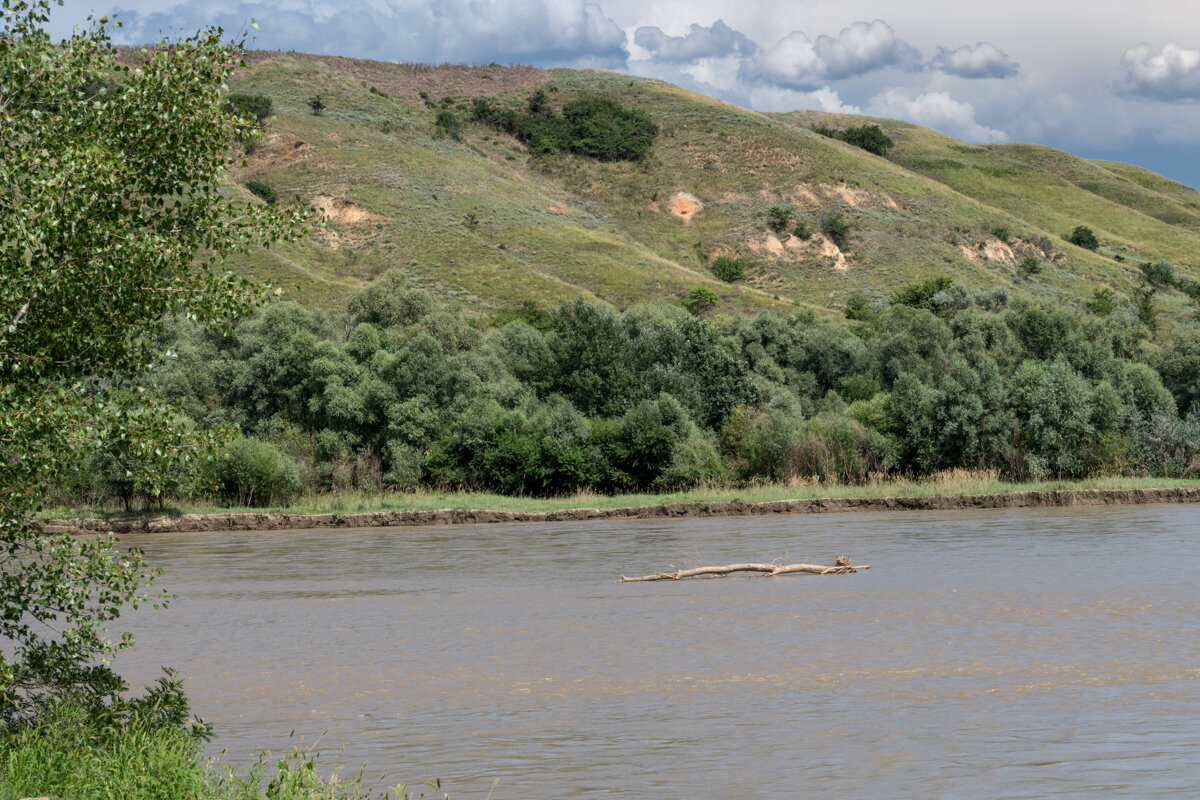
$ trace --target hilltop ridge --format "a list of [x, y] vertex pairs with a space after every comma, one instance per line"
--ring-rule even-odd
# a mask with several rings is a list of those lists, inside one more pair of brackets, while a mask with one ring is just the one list
[[[1139, 265], [1168, 260], [1181, 280], [1200, 279], [1200, 193], [1132, 165], [1087, 161], [1061, 151], [1028, 144], [971, 145], [907, 122], [806, 111], [764, 115], [665, 83], [616, 73], [498, 66], [424, 66], [294, 54], [252, 52], [230, 90], [269, 96], [274, 106], [262, 140], [230, 176], [236, 192], [251, 180], [267, 182], [284, 202], [298, 198], [326, 221], [309, 240], [246, 256], [235, 267], [312, 305], [337, 305], [352, 290], [389, 269], [400, 269], [414, 282], [489, 314], [528, 301], [544, 307], [580, 295], [622, 308], [649, 299], [680, 300], [697, 285], [718, 293], [721, 312], [808, 306], [839, 312], [856, 292], [879, 302], [904, 285], [943, 274], [972, 288], [1004, 287], [1015, 296], [1080, 306], [1102, 285], [1128, 303], [1145, 280]], [[471, 120], [471, 99], [488, 96], [517, 109], [540, 87], [555, 108], [581, 96], [602, 95], [647, 115], [660, 130], [649, 156], [639, 161], [598, 161], [574, 155], [533, 155], [515, 137]], [[814, 123], [838, 128], [877, 123], [896, 143], [887, 159], [812, 131]], [[1166, 319], [1183, 314], [1189, 301], [1181, 291], [1162, 291], [1157, 302]], [[746, 277], [727, 284], [711, 271], [718, 256], [742, 262]], [[1092, 228], [1101, 243], [1095, 252], [1068, 243], [1063, 237], [1080, 225]], [[844, 239], [821, 232], [831, 217], [845, 223]], [[769, 226], [772, 207], [791, 208], [785, 225]], [[439, 115], [462, 123], [453, 133], [438, 125]], [[319, 94], [326, 109], [314, 116], [308, 101]]]

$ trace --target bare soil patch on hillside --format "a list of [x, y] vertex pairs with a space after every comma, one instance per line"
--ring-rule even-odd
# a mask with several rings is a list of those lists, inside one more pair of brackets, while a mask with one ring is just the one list
[[327, 195], [315, 195], [310, 203], [311, 208], [322, 217], [335, 224], [338, 228], [322, 227], [318, 229], [318, 234], [331, 249], [336, 250], [343, 244], [352, 244], [360, 242], [366, 238], [367, 229], [383, 217], [348, 200]]

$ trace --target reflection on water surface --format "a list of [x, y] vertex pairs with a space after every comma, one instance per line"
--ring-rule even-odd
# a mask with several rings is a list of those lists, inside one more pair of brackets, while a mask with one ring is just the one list
[[[1200, 507], [1166, 505], [1112, 508], [841, 515], [332, 531], [131, 536], [165, 572], [162, 585], [179, 596], [168, 610], [132, 617], [139, 644], [117, 666], [140, 682], [150, 681], [162, 663], [182, 669], [198, 713], [216, 725], [218, 746], [247, 761], [255, 747], [284, 749], [292, 729], [355, 770], [364, 760], [390, 784], [439, 776], [455, 799], [485, 797], [497, 777], [496, 798], [871, 796], [906, 797], [1185, 797], [1200, 788], [1200, 624], [1195, 608], [1200, 564]], [[662, 568], [749, 560], [828, 561], [844, 552], [874, 569], [851, 576], [798, 576], [620, 584], [617, 577]]]

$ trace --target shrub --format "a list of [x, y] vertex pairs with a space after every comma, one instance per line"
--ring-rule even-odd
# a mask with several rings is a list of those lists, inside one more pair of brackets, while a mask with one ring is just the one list
[[728, 480], [728, 468], [720, 456], [713, 435], [694, 431], [687, 438], [677, 441], [673, 449], [670, 462], [654, 482], [658, 489], [670, 490], [690, 489], [695, 487], [722, 483]]
[[854, 320], [868, 320], [874, 317], [874, 312], [867, 298], [860, 293], [855, 293], [848, 298], [845, 310], [845, 315], [847, 319]]
[[439, 136], [451, 139], [455, 141], [461, 141], [465, 128], [463, 121], [456, 113], [448, 109], [442, 109], [437, 113], [435, 124], [435, 130]]
[[224, 108], [229, 111], [235, 112], [242, 116], [249, 117], [260, 123], [270, 115], [272, 108], [272, 101], [270, 97], [263, 95], [255, 95], [235, 93], [227, 96]]
[[550, 107], [545, 92], [536, 92], [529, 99], [525, 110], [519, 111], [503, 107], [490, 97], [472, 99], [471, 112], [474, 119], [514, 135], [534, 153], [547, 154], [570, 152], [606, 161], [642, 159], [649, 153], [658, 132], [657, 126], [641, 111], [624, 107], [612, 99], [599, 95], [584, 96], [567, 104], [560, 116]]
[[878, 125], [873, 124], [849, 128], [845, 130], [840, 138], [850, 144], [882, 157], [887, 157], [894, 145], [894, 140], [887, 136]]
[[1157, 316], [1154, 303], [1156, 291], [1151, 285], [1135, 291], [1135, 306], [1137, 314], [1139, 320], [1151, 334], [1157, 332], [1158, 328]]
[[1115, 297], [1114, 291], [1108, 287], [1102, 287], [1094, 290], [1092, 299], [1084, 304], [1089, 311], [1097, 316], [1104, 317], [1110, 316], [1116, 308]]
[[277, 203], [277, 193], [273, 186], [265, 181], [257, 179], [251, 179], [246, 182], [246, 188], [252, 193], [271, 206]]
[[839, 214], [835, 212], [827, 216], [824, 220], [822, 226], [822, 232], [840, 248], [844, 249], [848, 242], [848, 238], [850, 231], [849, 223]]
[[971, 302], [978, 307], [993, 311], [999, 311], [1007, 306], [1011, 298], [1008, 288], [1001, 286], [995, 286], [990, 289], [974, 290], [970, 292]]
[[1174, 287], [1176, 280], [1174, 266], [1170, 261], [1164, 259], [1153, 263], [1145, 262], [1139, 265], [1140, 269], [1146, 281], [1157, 288], [1165, 288]]
[[778, 234], [783, 232], [791, 223], [794, 218], [794, 207], [789, 203], [784, 203], [769, 207], [767, 214], [767, 224], [770, 229]]
[[712, 290], [706, 287], [694, 287], [682, 302], [683, 307], [693, 314], [697, 314], [710, 307], [717, 305], [720, 301], [719, 295]]
[[216, 477], [226, 498], [243, 506], [260, 507], [286, 503], [300, 491], [301, 485], [299, 469], [295, 461], [271, 443], [249, 438], [240, 438], [228, 445], [218, 458], [215, 465]]
[[802, 240], [808, 240], [812, 235], [812, 230], [806, 220], [797, 220], [793, 230], [793, 235]]
[[1006, 226], [996, 226], [992, 228], [991, 233], [993, 237], [1007, 244], [1011, 241], [1011, 232]]
[[322, 116], [325, 109], [326, 109], [326, 105], [321, 99], [320, 95], [316, 95], [308, 100], [308, 104], [311, 112], [314, 116]]
[[728, 283], [732, 283], [743, 278], [745, 274], [745, 263], [740, 259], [723, 256], [718, 256], [713, 261], [711, 269], [715, 276]]
[[1089, 227], [1080, 225], [1076, 227], [1069, 235], [1065, 237], [1067, 241], [1080, 247], [1094, 251], [1098, 249], [1099, 245], [1099, 241], [1092, 230]]
[[1139, 472], [1147, 475], [1177, 478], [1190, 478], [1200, 475], [1200, 417], [1190, 414], [1182, 420], [1173, 413], [1156, 413], [1136, 427], [1132, 439], [1132, 455]]
[[1034, 256], [1027, 256], [1018, 267], [1018, 273], [1025, 277], [1029, 277], [1041, 273], [1043, 269], [1043, 265], [1041, 260]]
[[902, 305], [914, 308], [921, 308], [935, 312], [939, 310], [933, 302], [934, 295], [950, 289], [955, 284], [950, 276], [941, 276], [918, 283], [909, 284], [896, 291], [892, 296], [891, 301], [892, 305]]
[[895, 143], [876, 123], [839, 130], [820, 125], [813, 126], [813, 131], [825, 136], [841, 140], [879, 156], [887, 158]]
[[503, 309], [495, 314], [491, 319], [491, 325], [497, 328], [501, 328], [513, 321], [521, 320], [536, 330], [544, 332], [550, 329], [553, 325], [553, 318], [549, 312], [537, 306], [533, 301], [525, 300], [520, 306]]
[[571, 151], [605, 161], [626, 160], [638, 160], [648, 154], [659, 129], [646, 114], [638, 110], [625, 107], [607, 97], [592, 95], [572, 101], [563, 108], [563, 115], [572, 133]]

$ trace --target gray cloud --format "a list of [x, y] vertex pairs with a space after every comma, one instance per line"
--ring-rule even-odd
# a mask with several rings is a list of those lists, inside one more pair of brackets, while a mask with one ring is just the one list
[[1173, 42], [1168, 42], [1155, 53], [1148, 44], [1143, 43], [1127, 49], [1120, 60], [1124, 75], [1117, 88], [1120, 93], [1136, 98], [1169, 101], [1200, 100], [1200, 51], [1186, 49]]
[[958, 77], [970, 79], [1003, 78], [1014, 76], [1019, 72], [1020, 66], [1001, 50], [988, 42], [980, 42], [975, 45], [968, 45], [953, 49], [940, 47], [931, 62], [932, 68]]
[[859, 21], [842, 30], [837, 37], [822, 35], [814, 41], [800, 31], [793, 31], [772, 47], [762, 51], [754, 58], [743, 63], [739, 75], [748, 82], [806, 91], [817, 89], [831, 81], [857, 76], [888, 67], [915, 68], [919, 65], [920, 55], [917, 50], [895, 35], [894, 31], [882, 19], [869, 22]]
[[187, 33], [211, 24], [236, 31], [252, 18], [259, 22], [255, 47], [327, 54], [349, 54], [362, 58], [435, 63], [450, 62], [482, 63], [492, 61], [546, 65], [624, 67], [628, 57], [625, 33], [598, 5], [580, 0], [492, 0], [486, 4], [464, 0], [435, 0], [425, 3], [408, 0], [388, 0], [383, 4], [360, 0], [343, 1], [335, 9], [298, 5], [288, 0], [265, 0], [232, 4], [218, 0], [200, 0], [149, 13], [124, 12], [122, 39], [133, 44], [153, 41], [168, 33]]
[[659, 27], [641, 27], [636, 30], [634, 40], [636, 44], [650, 52], [656, 60], [671, 63], [693, 63], [701, 59], [734, 56], [749, 57], [759, 50], [757, 45], [741, 33], [728, 26], [719, 19], [707, 28], [694, 24], [690, 25], [688, 33], [679, 37], [668, 36]]

